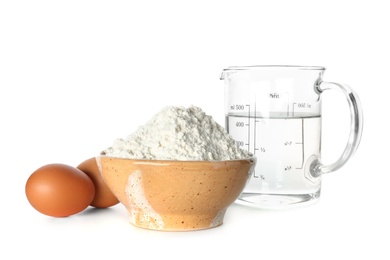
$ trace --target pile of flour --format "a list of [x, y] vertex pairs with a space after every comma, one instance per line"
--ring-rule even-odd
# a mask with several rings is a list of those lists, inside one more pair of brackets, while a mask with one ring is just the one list
[[237, 147], [235, 140], [210, 116], [205, 114], [199, 107], [192, 106], [188, 108], [180, 107], [168, 106], [152, 117], [151, 120], [144, 125], [139, 127], [134, 133], [125, 138], [121, 138], [114, 141], [113, 145], [102, 152], [103, 155], [114, 157], [136, 159], [169, 160], [196, 160], [217, 161], [250, 158], [248, 152]]

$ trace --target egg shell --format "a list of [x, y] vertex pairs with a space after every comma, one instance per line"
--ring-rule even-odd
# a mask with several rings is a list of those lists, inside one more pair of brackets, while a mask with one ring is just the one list
[[88, 207], [94, 197], [95, 189], [93, 182], [85, 173], [78, 169], [68, 165], [55, 163], [42, 166], [31, 174], [26, 183], [25, 190], [27, 198], [30, 203], [35, 209], [43, 214], [54, 217], [65, 217], [73, 215], [82, 211]]
[[77, 167], [79, 169], [89, 176], [93, 182], [95, 187], [95, 195], [90, 205], [97, 208], [105, 208], [110, 207], [119, 203], [119, 201], [115, 195], [111, 191], [107, 185], [104, 181], [102, 177], [99, 169], [97, 165], [96, 158], [92, 157], [79, 164]]

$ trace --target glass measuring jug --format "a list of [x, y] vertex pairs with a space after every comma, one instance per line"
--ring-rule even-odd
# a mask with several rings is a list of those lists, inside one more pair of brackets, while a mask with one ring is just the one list
[[[257, 157], [257, 164], [253, 175], [237, 201], [238, 203], [267, 208], [281, 208], [299, 204], [313, 202], [320, 197], [322, 174], [335, 171], [344, 165], [351, 157], [358, 147], [361, 138], [363, 122], [362, 109], [358, 96], [350, 87], [337, 83], [322, 81], [325, 67], [309, 66], [242, 66], [240, 67], [229, 67], [222, 72], [221, 78], [225, 83], [225, 104], [226, 128], [241, 148], [246, 149]], [[344, 93], [349, 105], [351, 118], [349, 139], [343, 152], [337, 161], [325, 166], [321, 162], [321, 94], [326, 90], [339, 89]]]

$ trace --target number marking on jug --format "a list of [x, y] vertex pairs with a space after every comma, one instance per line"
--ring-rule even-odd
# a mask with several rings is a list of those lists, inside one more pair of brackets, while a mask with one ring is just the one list
[[234, 104], [236, 105], [231, 105], [230, 108], [232, 110], [244, 110], [245, 109], [245, 105], [239, 104]]

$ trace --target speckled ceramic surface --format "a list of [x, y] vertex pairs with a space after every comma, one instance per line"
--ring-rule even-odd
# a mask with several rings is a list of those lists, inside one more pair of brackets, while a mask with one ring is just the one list
[[227, 209], [239, 196], [255, 166], [255, 159], [237, 160], [217, 162], [181, 161], [159, 161], [124, 159], [101, 156], [96, 158], [103, 178], [111, 190], [119, 200], [128, 210], [130, 221], [135, 226], [148, 229], [171, 231], [181, 231], [205, 229], [220, 226], [223, 222], [224, 216]]

